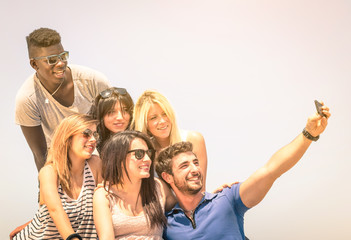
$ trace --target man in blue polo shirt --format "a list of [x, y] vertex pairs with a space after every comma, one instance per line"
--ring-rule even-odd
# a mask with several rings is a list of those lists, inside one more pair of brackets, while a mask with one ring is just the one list
[[164, 239], [226, 239], [241, 240], [245, 239], [243, 218], [246, 211], [259, 203], [265, 196], [276, 179], [291, 168], [299, 161], [310, 145], [312, 141], [318, 140], [319, 136], [325, 129], [330, 115], [328, 107], [322, 106], [322, 116], [317, 113], [309, 117], [306, 126], [301, 134], [300, 134], [290, 143], [276, 152], [264, 166], [251, 175], [248, 179], [243, 182], [226, 189], [219, 193], [213, 194], [206, 192], [201, 192], [202, 186], [202, 172], [197, 157], [192, 151], [192, 144], [189, 142], [183, 142], [177, 143], [163, 150], [159, 155], [157, 159], [156, 168], [157, 173], [173, 190], [178, 200], [177, 204], [171, 211], [166, 213], [168, 224], [164, 231]]

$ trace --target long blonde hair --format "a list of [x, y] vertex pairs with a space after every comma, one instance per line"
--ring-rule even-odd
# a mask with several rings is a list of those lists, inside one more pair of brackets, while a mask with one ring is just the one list
[[82, 132], [90, 126], [94, 124], [97, 124], [97, 120], [94, 120], [91, 116], [80, 114], [75, 114], [65, 118], [59, 125], [56, 129], [53, 135], [49, 151], [48, 152], [47, 160], [45, 165], [52, 165], [58, 175], [59, 182], [64, 189], [70, 190], [71, 184], [71, 174], [70, 172], [72, 164], [68, 156], [72, 142], [72, 137], [77, 134]]
[[133, 129], [141, 132], [146, 133], [150, 136], [153, 135], [148, 131], [147, 126], [148, 121], [147, 117], [151, 106], [154, 104], [158, 104], [162, 109], [165, 113], [169, 119], [172, 125], [169, 138], [170, 138], [170, 145], [181, 141], [180, 131], [177, 124], [176, 119], [175, 113], [172, 107], [167, 98], [160, 93], [154, 90], [146, 90], [138, 99], [136, 102], [133, 115], [133, 120], [132, 125]]

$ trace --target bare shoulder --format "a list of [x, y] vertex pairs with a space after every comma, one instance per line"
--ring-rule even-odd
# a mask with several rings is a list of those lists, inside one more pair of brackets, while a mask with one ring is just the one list
[[109, 207], [108, 193], [100, 183], [95, 189], [93, 197], [93, 201], [96, 206], [103, 204], [103, 203], [108, 205]]
[[98, 184], [102, 182], [101, 173], [102, 166], [102, 162], [99, 156], [95, 155], [92, 155], [90, 159], [87, 160], [88, 163], [94, 176], [97, 185]]
[[204, 141], [204, 137], [203, 136], [200, 132], [194, 131], [188, 131], [187, 140], [188, 141], [192, 142], [193, 143], [203, 142]]
[[100, 184], [95, 188], [94, 193], [94, 195], [105, 196], [107, 196], [108, 193], [104, 188], [102, 184]]
[[92, 155], [90, 159], [87, 160], [89, 164], [89, 165], [92, 169], [93, 171], [97, 170], [101, 170], [98, 168], [101, 168], [101, 164], [102, 162], [99, 156], [95, 155]]
[[46, 179], [52, 179], [56, 180], [57, 178], [57, 174], [55, 170], [52, 165], [45, 165], [44, 168], [43, 166], [39, 172], [39, 181]]

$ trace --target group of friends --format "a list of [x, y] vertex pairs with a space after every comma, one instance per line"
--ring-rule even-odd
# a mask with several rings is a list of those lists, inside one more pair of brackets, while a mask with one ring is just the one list
[[222, 188], [214, 193], [206, 192], [207, 153], [204, 139], [200, 132], [182, 130], [178, 128], [174, 110], [165, 96], [154, 90], [146, 90], [135, 103], [125, 88], [110, 86], [109, 82], [103, 74], [89, 68], [76, 65], [68, 65], [69, 52], [62, 47], [60, 35], [54, 29], [42, 28], [35, 30], [26, 37], [30, 63], [35, 72], [23, 84], [16, 97], [16, 123], [20, 126], [34, 157], [39, 174], [39, 209], [32, 220], [12, 232], [10, 238], [15, 239], [181, 239], [247, 239], [244, 232], [244, 213], [259, 203], [265, 196], [276, 179], [295, 165], [301, 158], [312, 142], [318, 140], [320, 134], [325, 130], [330, 115], [328, 106], [322, 106], [322, 114], [315, 113], [308, 118], [305, 128], [293, 141], [276, 152], [266, 164], [255, 172], [245, 181]]

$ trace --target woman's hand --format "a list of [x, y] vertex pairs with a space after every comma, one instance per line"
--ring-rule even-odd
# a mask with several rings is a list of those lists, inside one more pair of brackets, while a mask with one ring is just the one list
[[233, 182], [231, 183], [226, 183], [221, 186], [213, 191], [213, 193], [218, 193], [222, 191], [223, 191], [224, 188], [231, 188], [231, 186], [235, 185], [233, 184], [237, 184], [240, 182]]

